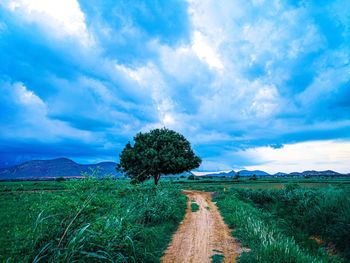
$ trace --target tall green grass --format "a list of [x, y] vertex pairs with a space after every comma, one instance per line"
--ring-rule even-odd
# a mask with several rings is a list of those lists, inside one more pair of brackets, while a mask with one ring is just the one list
[[225, 193], [223, 192], [217, 194], [214, 198], [226, 222], [234, 230], [233, 235], [237, 238], [242, 241], [243, 245], [249, 247], [252, 251], [241, 254], [240, 262], [284, 262], [289, 263], [332, 262], [343, 262], [338, 257], [329, 258], [326, 252], [321, 249], [316, 254], [297, 243], [294, 237], [287, 234], [281, 226], [283, 220], [246, 202], [239, 199], [236, 190], [231, 190]]
[[[21, 230], [27, 236], [20, 235], [22, 240], [11, 243], [12, 249], [2, 252], [2, 259], [11, 262], [70, 262], [74, 261], [85, 262], [157, 262], [168, 244], [172, 234], [176, 229], [184, 214], [186, 207], [186, 198], [181, 194], [181, 190], [177, 187], [169, 184], [161, 184], [156, 188], [149, 184], [133, 186], [126, 182], [111, 180], [98, 180], [91, 178], [85, 180], [81, 180], [67, 185], [67, 191], [57, 194], [47, 202], [36, 202], [31, 204], [26, 214], [21, 214], [29, 224]], [[16, 227], [8, 223], [8, 229], [10, 233], [15, 231]], [[23, 245], [16, 245], [21, 241]], [[15, 237], [12, 241], [17, 241]]]
[[350, 193], [349, 189], [333, 188], [307, 189], [301, 188], [296, 185], [289, 185], [283, 190], [262, 190], [258, 191], [244, 190], [237, 190], [236, 192], [242, 200], [248, 201], [279, 218], [283, 219], [285, 224], [284, 228], [287, 233], [294, 236], [296, 240], [302, 242], [304, 246], [309, 246], [313, 244], [308, 237], [313, 236], [320, 236], [324, 243], [325, 248], [330, 247], [334, 247], [337, 249], [333, 253], [339, 252], [344, 257], [350, 261]]

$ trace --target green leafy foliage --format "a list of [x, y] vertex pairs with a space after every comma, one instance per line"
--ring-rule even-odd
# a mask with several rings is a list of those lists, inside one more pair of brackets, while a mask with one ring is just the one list
[[221, 254], [214, 254], [211, 258], [212, 263], [220, 263], [224, 261], [224, 256]]
[[190, 144], [183, 135], [168, 129], [164, 128], [162, 129], [155, 129], [145, 133], [138, 133], [134, 138], [134, 145], [128, 142], [120, 155], [120, 162], [117, 169], [125, 173], [134, 182], [139, 183], [153, 177], [156, 185], [161, 175], [176, 174], [191, 170], [198, 167], [202, 160], [194, 154]]
[[175, 186], [162, 182], [156, 189], [149, 183], [134, 186], [120, 180], [99, 180], [92, 178], [67, 183], [65, 191], [32, 193], [22, 193], [20, 198], [13, 197], [14, 193], [7, 193], [12, 196], [6, 202], [8, 212], [10, 204], [12, 211], [20, 216], [18, 222], [12, 218], [5, 218], [3, 213], [1, 219], [7, 221], [1, 223], [2, 228], [8, 237], [0, 239], [0, 260], [11, 262], [72, 262], [76, 261], [83, 262], [157, 262], [170, 241], [171, 235], [183, 217], [186, 206], [186, 198], [181, 194], [181, 190]]
[[192, 174], [190, 175], [189, 175], [187, 179], [190, 180], [195, 180], [195, 176]]
[[297, 183], [289, 183], [285, 185], [285, 189], [288, 191], [293, 191], [300, 188], [301, 186]]
[[[277, 218], [271, 214], [263, 211], [249, 204], [238, 199], [236, 195], [237, 190], [219, 194], [214, 198], [227, 224], [234, 229], [233, 235], [242, 241], [244, 246], [248, 246], [252, 251], [243, 253], [240, 257], [240, 262], [284, 262], [288, 263], [337, 262], [342, 262], [341, 258], [335, 257], [329, 258], [327, 254], [324, 250], [319, 250], [317, 254], [310, 251], [302, 246], [295, 240], [293, 236], [287, 235], [279, 223]], [[269, 195], [266, 200], [270, 199]], [[259, 200], [262, 200], [260, 195]]]
[[67, 180], [62, 176], [61, 176], [59, 178], [58, 176], [55, 180], [58, 182], [62, 182]]
[[257, 176], [254, 174], [253, 173], [252, 177], [249, 178], [249, 180], [257, 180]]
[[194, 212], [198, 211], [200, 207], [199, 206], [195, 201], [192, 201], [191, 204], [191, 211]]
[[[325, 242], [325, 246], [332, 244], [346, 258], [350, 261], [350, 190], [337, 188], [304, 189], [299, 186], [294, 184], [290, 184], [283, 190], [260, 190], [256, 191], [248, 190], [237, 190], [239, 197], [244, 200], [253, 202], [257, 206], [284, 220], [285, 229], [288, 234], [293, 236], [305, 246], [312, 246], [309, 239], [304, 236], [320, 236]], [[305, 233], [303, 236], [299, 233]]]

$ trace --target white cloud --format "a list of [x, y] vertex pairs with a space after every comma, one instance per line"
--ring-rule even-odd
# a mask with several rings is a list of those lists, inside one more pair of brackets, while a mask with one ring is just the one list
[[[285, 133], [306, 129], [302, 118], [282, 118], [283, 114], [299, 113], [304, 110], [304, 106], [299, 110], [294, 100], [284, 96], [294, 96], [294, 91], [288, 91], [285, 82], [293, 76], [296, 64], [302, 60], [305, 54], [322, 50], [326, 44], [316, 25], [303, 8], [293, 8], [278, 1], [224, 1], [220, 2], [207, 0], [189, 0], [189, 13], [191, 25], [191, 41], [172, 48], [153, 39], [144, 44], [159, 55], [142, 65], [132, 66], [117, 64], [115, 69], [137, 84], [130, 88], [130, 94], [141, 95], [151, 99], [158, 118], [157, 122], [144, 125], [144, 130], [164, 126], [182, 131], [196, 144], [209, 145], [214, 143], [239, 142], [250, 144], [249, 140], [272, 139]], [[227, 169], [227, 163], [232, 164], [232, 160], [219, 160], [211, 156], [205, 159], [203, 165], [207, 169]], [[181, 101], [193, 103], [192, 110], [183, 114]], [[326, 80], [335, 78], [325, 75]], [[263, 154], [255, 160], [264, 159]]]
[[204, 172], [192, 171], [193, 174], [197, 176], [203, 176], [211, 174], [217, 174], [230, 172], [232, 170], [221, 170], [219, 171], [214, 171]]
[[88, 142], [94, 139], [90, 132], [75, 129], [60, 121], [51, 119], [47, 116], [48, 108], [47, 104], [36, 94], [30, 90], [23, 84], [18, 82], [13, 84], [2, 82], [0, 86], [1, 92], [3, 94], [1, 98], [12, 104], [16, 106], [16, 114], [14, 114], [10, 123], [2, 123], [0, 130], [2, 137], [13, 138], [24, 138], [35, 139], [39, 141], [56, 141], [65, 138], [76, 139]]
[[157, 66], [152, 63], [148, 64], [135, 69], [130, 68], [123, 65], [116, 65], [116, 69], [124, 73], [132, 79], [136, 81], [139, 85], [136, 87], [135, 94], [139, 91], [143, 92], [145, 97], [151, 97], [158, 115], [159, 123], [153, 123], [143, 129], [146, 129], [156, 127], [160, 127], [165, 126], [170, 128], [175, 125], [176, 121], [174, 114], [174, 103], [170, 97], [168, 93], [168, 88], [167, 84], [164, 80], [162, 75]]
[[44, 111], [46, 110], [46, 106], [44, 102], [35, 94], [31, 91], [26, 88], [22, 83], [15, 83], [13, 88], [16, 95], [15, 96], [18, 100], [19, 103], [28, 107], [31, 107], [38, 110], [39, 111]]
[[221, 70], [224, 67], [223, 64], [214, 48], [209, 44], [209, 39], [202, 34], [202, 33], [198, 31], [194, 31], [193, 36], [192, 50], [199, 58], [203, 60], [208, 64], [210, 68]]
[[[49, 120], [46, 115], [87, 117], [86, 119], [102, 120], [108, 123], [111, 119], [120, 125], [108, 129], [107, 134], [120, 135], [121, 126], [124, 133], [131, 137], [135, 130], [166, 126], [184, 133], [208, 155], [213, 155], [210, 147], [238, 143], [252, 145], [260, 139], [266, 141], [282, 137], [287, 133], [297, 133], [308, 129], [303, 116], [319, 98], [327, 96], [348, 80], [349, 67], [343, 65], [349, 62], [348, 47], [328, 61], [332, 54], [321, 52], [326, 44], [320, 32], [319, 27], [303, 7], [292, 7], [284, 2], [273, 0], [236, 1], [188, 0], [189, 30], [190, 40], [179, 41], [179, 46], [167, 45], [144, 34], [144, 30], [131, 21], [122, 21], [122, 29], [116, 28], [115, 22], [101, 21], [92, 14], [88, 17], [96, 20], [90, 25], [96, 37], [96, 49], [71, 49], [78, 59], [74, 70], [82, 68], [88, 76], [50, 82], [58, 91], [45, 102], [24, 86], [18, 98], [22, 107], [29, 107], [40, 116], [38, 123], [43, 123], [51, 130], [47, 134], [67, 134], [65, 123]], [[5, 0], [5, 6], [21, 21], [38, 25], [51, 37], [76, 41], [84, 46], [94, 45], [94, 40], [88, 29], [85, 17], [77, 0]], [[297, 94], [304, 87], [291, 87], [285, 82], [298, 78], [294, 74], [304, 70], [303, 63], [318, 53], [324, 53], [324, 59], [313, 64], [310, 75], [318, 75], [303, 93]], [[225, 169], [234, 161], [214, 156], [208, 156], [202, 165], [208, 169]], [[131, 41], [141, 41], [145, 48], [140, 60], [134, 45], [126, 45]], [[118, 52], [125, 52], [124, 45], [130, 48], [130, 53], [119, 56]], [[346, 12], [339, 19], [344, 23], [349, 19]], [[29, 128], [40, 129], [33, 119]], [[329, 122], [323, 130], [333, 126], [335, 122]], [[123, 63], [130, 55], [131, 61]], [[105, 46], [103, 40], [108, 40]]]
[[[280, 106], [286, 102], [280, 95], [280, 89], [284, 89], [284, 81], [290, 77], [291, 71], [290, 64], [302, 54], [316, 50], [322, 47], [322, 40], [317, 29], [311, 20], [307, 18], [305, 10], [301, 8], [292, 9], [282, 5], [279, 1], [268, 2], [258, 1], [252, 3], [244, 1], [224, 1], [219, 3], [209, 0], [203, 1], [189, 0], [189, 14], [192, 25], [192, 41], [190, 50], [200, 58], [212, 70], [213, 78], [205, 83], [195, 98], [200, 107], [195, 120], [199, 122], [211, 122], [215, 125], [221, 122], [229, 122], [234, 123], [239, 121], [241, 126], [245, 126], [247, 121], [251, 123], [255, 122], [257, 126], [262, 125], [261, 119], [272, 118], [280, 113], [294, 108], [291, 102], [287, 109]], [[254, 73], [254, 67], [260, 68], [261, 76]], [[191, 73], [192, 63], [186, 62]], [[182, 71], [178, 70], [178, 75], [182, 76]], [[304, 21], [302, 27], [300, 21]], [[172, 72], [173, 77], [177, 74]]]
[[81, 10], [77, 0], [5, 0], [5, 6], [11, 11], [26, 21], [36, 23], [46, 30], [48, 34], [56, 37], [63, 38], [68, 36], [76, 38], [83, 46], [91, 46], [94, 42], [93, 38], [89, 33], [85, 21], [85, 15]]
[[159, 66], [165, 73], [175, 79], [178, 83], [183, 84], [187, 84], [191, 83], [192, 85], [188, 85], [187, 90], [193, 87], [192, 83], [195, 78], [198, 81], [202, 80], [203, 77], [202, 72], [206, 70], [207, 64], [204, 65], [192, 49], [190, 45], [182, 45], [178, 47], [172, 48], [165, 45], [161, 45], [157, 42], [153, 42], [153, 49], [159, 52], [160, 65]]
[[334, 141], [330, 140], [326, 141], [318, 141], [304, 142], [292, 144], [286, 144], [281, 148], [261, 147], [248, 149], [237, 154], [264, 164], [247, 166], [246, 169], [260, 169], [271, 173], [282, 172], [289, 172], [311, 170], [326, 170], [331, 169], [339, 172], [346, 173], [350, 172], [350, 141]]
[[[350, 78], [350, 67], [349, 63], [350, 57], [349, 53], [344, 51], [338, 51], [336, 52], [327, 52], [320, 60], [318, 64], [319, 70], [318, 75], [316, 75], [313, 81], [303, 92], [298, 95], [297, 99], [307, 107], [312, 106], [312, 104], [320, 102], [325, 100], [340, 91], [340, 89], [346, 89], [348, 86], [341, 86], [349, 82]], [[324, 68], [325, 65], [328, 65], [328, 68]]]
[[257, 90], [252, 102], [251, 107], [252, 112], [257, 116], [262, 117], [267, 117], [273, 114], [278, 108], [280, 101], [279, 95], [277, 89], [273, 86], [265, 86], [261, 85]]

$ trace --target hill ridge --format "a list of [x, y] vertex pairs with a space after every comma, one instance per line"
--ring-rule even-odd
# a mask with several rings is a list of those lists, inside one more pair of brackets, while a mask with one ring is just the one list
[[99, 166], [99, 176], [105, 176], [109, 175], [114, 176], [120, 176], [116, 170], [116, 163], [111, 161], [105, 161], [94, 164], [80, 164], [68, 158], [62, 157], [46, 160], [32, 160], [24, 162], [20, 164], [9, 167], [4, 168], [0, 168], [0, 179], [4, 180], [19, 179], [27, 179], [54, 178], [63, 176], [64, 177], [77, 177], [82, 176], [82, 173], [89, 173], [91, 169], [95, 169]]

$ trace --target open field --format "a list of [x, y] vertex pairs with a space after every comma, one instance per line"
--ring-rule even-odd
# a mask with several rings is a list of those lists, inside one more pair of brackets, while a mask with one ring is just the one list
[[[4, 183], [7, 190], [1, 192], [0, 207], [0, 221], [2, 232], [0, 240], [0, 261], [15, 262], [36, 262], [40, 261], [63, 262], [78, 260], [82, 261], [129, 262], [141, 261], [146, 262], [158, 262], [170, 240], [171, 236], [184, 215], [186, 204], [186, 199], [179, 188], [165, 184], [156, 189], [150, 184], [144, 184], [140, 186], [131, 186], [128, 182], [108, 180], [99, 181], [89, 179], [65, 183], [61, 191], [57, 190], [60, 183], [50, 181], [49, 185], [55, 191], [30, 191], [30, 185], [37, 189], [41, 183], [47, 187], [47, 182], [25, 183], [25, 191], [17, 189], [19, 182], [13, 183]], [[8, 191], [10, 184], [13, 191]]]
[[251, 253], [243, 253], [239, 259], [239, 262], [350, 262], [350, 178], [260, 178], [256, 180], [250, 180], [246, 178], [235, 181], [221, 178], [212, 180], [203, 179], [194, 181], [186, 180], [179, 182], [185, 189], [194, 189], [213, 192], [214, 198], [226, 222], [233, 231], [233, 236], [242, 241], [244, 246], [251, 248]]
[[66, 188], [69, 182], [44, 181], [15, 181], [13, 182], [9, 181], [7, 182], [0, 182], [0, 192], [8, 192], [19, 191], [17, 192], [26, 191], [36, 191], [55, 190], [62, 190]]
[[348, 189], [334, 188], [322, 188], [312, 189], [287, 187], [287, 189], [277, 190], [269, 190], [231, 189], [225, 192], [217, 192], [214, 199], [229, 226], [234, 229], [233, 234], [241, 240], [244, 244], [252, 249], [251, 253], [242, 254], [240, 262], [345, 262], [349, 261], [350, 242], [349, 238], [350, 234], [350, 197]]
[[302, 178], [273, 178], [269, 177], [267, 178], [259, 178], [256, 180], [250, 180], [250, 178], [242, 178], [238, 180], [239, 181], [229, 178], [218, 178], [208, 179], [202, 178], [199, 180], [189, 180], [185, 179], [173, 181], [175, 184], [179, 184], [185, 189], [193, 189], [209, 191], [219, 191], [232, 188], [237, 189], [283, 189], [286, 185], [293, 184], [298, 184], [304, 188], [316, 188], [333, 187], [350, 188], [350, 178], [308, 178], [310, 179]]
[[[333, 187], [337, 187], [350, 188], [350, 177], [320, 178], [272, 178], [274, 177], [259, 178], [256, 180], [252, 180], [248, 177], [243, 177], [238, 180], [235, 180], [231, 178], [214, 178], [210, 179], [206, 178], [200, 178], [197, 180], [189, 180], [185, 178], [169, 178], [165, 177], [160, 180], [163, 182], [169, 182], [175, 184], [179, 184], [181, 188], [196, 189], [200, 189], [209, 191], [211, 187], [224, 188], [238, 188], [261, 189], [272, 189], [274, 188], [279, 189], [283, 188], [287, 184], [296, 183], [303, 187], [312, 188], [319, 188], [332, 186]], [[6, 181], [0, 182], [0, 192], [6, 192], [15, 191], [19, 192], [24, 191], [40, 191], [61, 190], [68, 189], [70, 184], [75, 184], [78, 180], [73, 179], [60, 182], [54, 181]], [[130, 182], [126, 179], [120, 179], [116, 182]]]
[[[350, 225], [350, 180], [346, 178], [305, 179], [287, 178], [260, 178], [255, 181], [243, 178], [238, 181], [226, 178], [188, 180], [163, 179], [157, 190], [148, 182], [138, 186], [130, 185], [129, 180], [97, 180], [93, 179], [58, 182], [50, 181], [4, 182], [0, 183], [0, 221], [2, 232], [0, 239], [0, 260], [11, 262], [51, 261], [62, 262], [77, 260], [92, 262], [158, 262], [169, 244], [173, 235], [184, 215], [186, 207], [186, 197], [180, 193], [182, 189], [194, 189], [212, 193], [213, 199], [229, 228], [233, 230], [232, 236], [248, 249], [239, 257], [238, 262], [348, 262], [350, 258]], [[203, 209], [201, 200], [197, 200], [196, 205], [187, 207], [193, 215], [209, 215], [211, 208]], [[225, 259], [212, 257], [213, 261]], [[185, 236], [188, 231], [182, 231]]]

